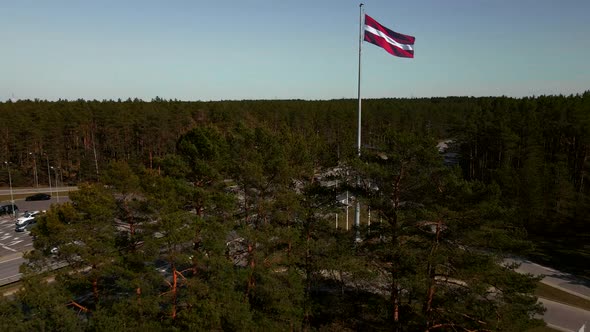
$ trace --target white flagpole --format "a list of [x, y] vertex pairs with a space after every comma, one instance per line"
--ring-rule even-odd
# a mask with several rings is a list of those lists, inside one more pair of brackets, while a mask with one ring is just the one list
[[363, 21], [363, 14], [362, 3], [360, 3], [359, 8], [360, 12], [359, 21], [359, 45], [358, 68], [358, 117], [357, 140], [357, 153], [360, 158], [361, 152], [361, 54], [363, 35], [364, 30]]
[[[359, 50], [358, 73], [358, 118], [357, 141], [357, 153], [359, 158], [361, 155], [361, 113], [362, 115], [361, 108], [361, 54], [364, 28], [363, 11], [363, 4], [360, 2], [359, 9]], [[360, 226], [360, 203], [359, 198], [357, 193], [356, 198], [355, 217], [356, 241], [359, 242], [360, 240], [359, 228]], [[357, 186], [360, 185], [360, 178], [357, 178]]]

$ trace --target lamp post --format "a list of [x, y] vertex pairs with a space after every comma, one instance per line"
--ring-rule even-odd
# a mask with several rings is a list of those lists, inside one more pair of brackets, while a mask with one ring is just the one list
[[34, 153], [30, 152], [29, 151], [29, 156], [30, 154], [33, 158], [34, 168], [34, 179], [36, 187], [37, 189], [39, 186], [38, 175], [37, 170], [36, 159], [36, 155]]
[[53, 195], [52, 187], [51, 183], [50, 168], [49, 163], [48, 156], [49, 155], [45, 154], [47, 163], [48, 181], [50, 194]]
[[59, 198], [58, 181], [58, 174], [57, 169], [52, 166], [51, 169], [53, 169], [55, 174], [55, 189], [57, 201], [58, 204], [59, 202]]
[[14, 218], [15, 216], [14, 201], [12, 187], [11, 176], [9, 164], [6, 160], [5, 162], [4, 162], [7, 168], [9, 177], [10, 197], [11, 195], [12, 212]]

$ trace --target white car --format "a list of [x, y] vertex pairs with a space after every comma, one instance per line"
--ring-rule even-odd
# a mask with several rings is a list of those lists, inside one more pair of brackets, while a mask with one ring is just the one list
[[41, 211], [26, 211], [23, 215], [17, 219], [16, 224], [18, 226], [25, 224], [26, 224], [31, 220], [35, 218], [40, 212]]

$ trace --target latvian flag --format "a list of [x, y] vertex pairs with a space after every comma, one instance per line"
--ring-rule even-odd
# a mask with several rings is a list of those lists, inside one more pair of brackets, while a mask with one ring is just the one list
[[415, 37], [398, 33], [391, 30], [385, 27], [369, 16], [365, 14], [365, 29], [364, 40], [383, 48], [389, 53], [395, 56], [401, 57], [412, 58], [414, 57], [414, 51], [413, 46], [415, 39]]

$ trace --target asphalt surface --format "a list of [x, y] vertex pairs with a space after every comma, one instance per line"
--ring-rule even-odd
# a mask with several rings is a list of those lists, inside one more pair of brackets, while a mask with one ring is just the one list
[[573, 307], [553, 301], [545, 299], [538, 299], [545, 307], [547, 309], [543, 316], [543, 318], [548, 325], [548, 326], [561, 331], [567, 331], [578, 332], [581, 326], [586, 323], [590, 323], [590, 312], [579, 308]]
[[[587, 281], [572, 275], [519, 258], [511, 258], [504, 261], [507, 263], [517, 263], [521, 265], [515, 270], [520, 273], [526, 273], [542, 277], [541, 282], [545, 284], [577, 296], [583, 298], [590, 300], [590, 288]], [[548, 325], [553, 328], [562, 331], [569, 331], [578, 332], [580, 327], [584, 324], [590, 323], [590, 312], [582, 309], [570, 306], [543, 298], [538, 299], [547, 309], [543, 316], [543, 318]]]
[[28, 231], [20, 232], [15, 232], [15, 221], [12, 217], [2, 216], [0, 219], [0, 259], [5, 256], [7, 256], [15, 253], [22, 252], [29, 250], [32, 245], [32, 240], [30, 235]]
[[[15, 204], [20, 208], [15, 218], [11, 215], [6, 215], [0, 216], [0, 286], [18, 280], [20, 276], [19, 271], [19, 266], [26, 261], [22, 257], [23, 253], [32, 249], [33, 243], [29, 231], [19, 232], [15, 232], [15, 220], [19, 217], [26, 211], [41, 211], [48, 210], [52, 204], [58, 204], [57, 197], [53, 197], [49, 200], [41, 201], [26, 201], [23, 199], [16, 199]], [[68, 197], [62, 195], [59, 199], [59, 204], [69, 201]], [[1, 189], [0, 196], [5, 191]], [[43, 190], [42, 187], [36, 190]], [[40, 192], [50, 192], [48, 190]], [[9, 203], [5, 201], [1, 204]], [[28, 194], [32, 192], [24, 192]]]
[[515, 271], [522, 273], [528, 273], [537, 276], [542, 276], [543, 278], [541, 282], [550, 286], [572, 294], [586, 299], [590, 301], [590, 286], [587, 281], [570, 274], [558, 271], [554, 269], [540, 265], [524, 259], [516, 258], [512, 258], [504, 260], [509, 263], [515, 262], [521, 264]]
[[52, 196], [56, 196], [60, 193], [65, 192], [77, 190], [77, 187], [73, 186], [61, 186], [57, 188], [57, 192], [55, 187], [49, 188], [50, 187], [28, 188], [6, 188], [0, 189], [0, 195], [5, 195], [9, 196], [12, 192], [13, 195], [29, 194], [42, 193], [46, 193]]
[[1, 257], [2, 261], [0, 264], [0, 285], [4, 285], [20, 280], [21, 275], [19, 272], [19, 266], [26, 261], [22, 257], [22, 253], [17, 253]]

